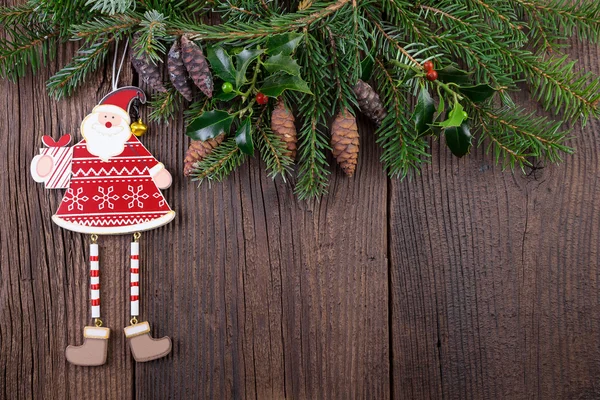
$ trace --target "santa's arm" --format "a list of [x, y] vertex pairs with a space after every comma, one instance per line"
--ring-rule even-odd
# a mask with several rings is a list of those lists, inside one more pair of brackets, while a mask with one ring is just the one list
[[162, 163], [158, 162], [149, 170], [150, 175], [155, 183], [159, 189], [166, 189], [170, 187], [172, 182], [172, 178], [171, 174], [167, 171]]

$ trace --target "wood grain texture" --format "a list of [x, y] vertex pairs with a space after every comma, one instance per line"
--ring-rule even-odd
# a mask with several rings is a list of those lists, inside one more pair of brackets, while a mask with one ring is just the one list
[[[88, 89], [66, 101], [54, 102], [45, 93], [45, 80], [72, 56], [74, 48], [69, 45], [58, 54], [56, 62], [33, 79], [29, 76], [15, 84], [2, 81], [0, 132], [2, 188], [0, 196], [4, 209], [0, 222], [1, 263], [0, 268], [0, 364], [3, 372], [0, 376], [0, 398], [38, 398], [75, 399], [88, 398], [121, 399], [124, 393], [130, 393], [134, 375], [126, 372], [133, 367], [121, 330], [128, 319], [128, 242], [122, 238], [101, 238], [102, 315], [106, 325], [113, 329], [109, 350], [108, 364], [98, 368], [80, 368], [68, 364], [63, 355], [68, 344], [77, 345], [83, 343], [83, 326], [92, 324], [89, 315], [89, 237], [58, 229], [50, 219], [60, 203], [64, 190], [46, 190], [29, 176], [29, 163], [41, 146], [41, 135], [49, 134], [56, 138], [67, 133], [78, 135], [79, 123], [109, 88], [110, 77], [102, 72], [89, 82]], [[131, 80], [131, 74], [126, 72], [124, 79]]]
[[[337, 168], [332, 177], [331, 194], [320, 202], [302, 203], [295, 200], [291, 185], [268, 178], [259, 162], [252, 159], [223, 184], [203, 185], [200, 189], [178, 177], [166, 197], [179, 214], [174, 224], [146, 235], [145, 257], [170, 268], [154, 268], [146, 274], [143, 285], [165, 290], [145, 290], [143, 297], [143, 307], [160, 332], [174, 337], [173, 360], [136, 366], [137, 398], [246, 398], [269, 399], [292, 398], [388, 398], [389, 379], [386, 230], [386, 179], [377, 162], [380, 150], [370, 141], [365, 141], [362, 166], [354, 180], [347, 180]], [[173, 169], [182, 164], [187, 141], [182, 139], [183, 126], [180, 120], [148, 135], [146, 142], [151, 149], [159, 148], [165, 137], [172, 137], [161, 149], [166, 165]], [[160, 242], [174, 245], [166, 256]]]
[[[90, 323], [88, 305], [88, 237], [58, 229], [50, 220], [62, 197], [63, 190], [46, 190], [29, 177], [29, 162], [38, 149], [42, 135], [78, 134], [80, 121], [109, 89], [110, 65], [71, 98], [56, 103], [45, 95], [45, 80], [71, 57], [75, 47], [68, 45], [48, 69], [12, 84], [2, 80], [0, 103], [0, 200], [5, 209], [0, 219], [0, 399], [247, 399], [418, 399], [557, 398], [594, 399], [600, 397], [600, 302], [598, 283], [600, 205], [598, 121], [575, 131], [577, 152], [559, 166], [548, 166], [527, 176], [501, 171], [481, 149], [458, 161], [442, 144], [433, 144], [433, 162], [414, 181], [389, 181], [382, 172], [372, 126], [360, 120], [361, 150], [356, 177], [347, 180], [340, 169], [333, 166], [330, 193], [317, 202], [297, 202], [292, 184], [268, 178], [261, 162], [253, 158], [223, 183], [198, 187], [181, 176], [187, 142], [181, 115], [168, 125], [152, 124], [142, 142], [174, 174], [174, 185], [163, 193], [178, 216], [169, 226], [143, 234], [141, 241], [141, 317], [151, 323], [153, 337], [168, 335], [174, 340], [172, 356], [149, 363], [134, 363], [121, 330], [128, 322], [129, 236], [100, 237], [103, 320], [113, 329], [107, 365], [97, 368], [74, 367], [64, 360], [64, 347], [82, 342], [82, 327]], [[587, 68], [600, 73], [598, 50], [575, 43], [571, 53]], [[138, 83], [130, 68], [126, 67], [120, 84]]]
[[[110, 66], [73, 97], [58, 103], [46, 97], [45, 80], [73, 54], [74, 47], [67, 47], [50, 69], [12, 84], [3, 81], [0, 171], [3, 175], [2, 203], [9, 209], [1, 220], [0, 367], [0, 398], [112, 399], [223, 398], [389, 398], [389, 367], [387, 221], [387, 180], [377, 161], [381, 152], [373, 142], [371, 126], [363, 126], [361, 165], [353, 179], [346, 179], [340, 169], [333, 170], [329, 195], [318, 202], [296, 202], [292, 184], [268, 179], [260, 162], [252, 159], [224, 183], [198, 188], [182, 176], [183, 157], [188, 144], [181, 115], [169, 125], [150, 124], [149, 132], [142, 140], [149, 150], [173, 172], [174, 184], [163, 193], [178, 216], [169, 226], [143, 234], [140, 242], [141, 318], [150, 321], [154, 337], [169, 335], [173, 340], [172, 356], [146, 364], [134, 364], [121, 330], [128, 322], [128, 296], [129, 236], [100, 237], [102, 318], [112, 330], [107, 365], [97, 368], [74, 367], [63, 358], [66, 345], [82, 343], [82, 327], [90, 323], [88, 305], [88, 236], [67, 232], [52, 224], [50, 219], [61, 201], [63, 190], [46, 190], [29, 177], [29, 163], [40, 145], [41, 135], [79, 134], [79, 123], [109, 89]], [[120, 84], [137, 84], [128, 67]]]
[[[392, 356], [393, 394], [395, 398], [415, 399], [426, 398], [467, 399], [497, 398], [510, 399], [596, 399], [600, 397], [600, 317], [600, 301], [598, 284], [600, 209], [598, 121], [592, 121], [585, 129], [575, 128], [573, 145], [578, 151], [559, 165], [549, 165], [528, 174], [503, 172], [481, 148], [459, 161], [442, 144], [433, 146], [432, 164], [414, 181], [392, 182], [390, 211]], [[598, 49], [573, 42], [572, 55], [580, 60], [581, 67], [600, 73]]]

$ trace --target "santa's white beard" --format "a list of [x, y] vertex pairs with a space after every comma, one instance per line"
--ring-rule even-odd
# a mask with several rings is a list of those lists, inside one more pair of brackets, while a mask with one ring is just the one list
[[110, 158], [118, 155], [122, 153], [127, 142], [131, 135], [131, 131], [129, 126], [125, 120], [122, 120], [120, 125], [113, 126], [108, 128], [98, 122], [98, 114], [90, 114], [84, 120], [81, 128], [83, 137], [86, 141], [87, 149], [90, 153], [101, 158], [102, 160], [106, 161]]

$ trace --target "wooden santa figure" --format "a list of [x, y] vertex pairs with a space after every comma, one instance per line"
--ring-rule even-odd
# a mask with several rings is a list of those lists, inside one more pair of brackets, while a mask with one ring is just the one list
[[31, 163], [31, 173], [36, 182], [44, 182], [46, 188], [67, 188], [66, 192], [56, 213], [51, 219], [60, 227], [77, 232], [91, 234], [90, 255], [90, 273], [91, 313], [95, 324], [84, 327], [84, 343], [80, 346], [68, 346], [65, 353], [68, 361], [76, 365], [91, 366], [103, 365], [106, 361], [110, 329], [104, 326], [100, 316], [100, 285], [98, 248], [97, 239], [98, 235], [134, 233], [134, 239], [131, 245], [130, 286], [131, 316], [130, 324], [124, 330], [134, 357], [138, 362], [153, 360], [168, 355], [171, 349], [171, 341], [168, 337], [152, 339], [148, 322], [139, 322], [139, 240], [140, 232], [162, 226], [172, 221], [176, 213], [171, 210], [160, 190], [168, 188], [172, 180], [170, 173], [157, 161], [132, 132], [129, 108], [133, 102], [145, 103], [145, 93], [137, 87], [124, 87], [115, 90], [103, 98], [81, 124], [82, 141], [71, 147], [66, 147], [70, 142], [70, 135], [65, 135], [57, 142], [45, 135], [42, 140], [45, 146]]

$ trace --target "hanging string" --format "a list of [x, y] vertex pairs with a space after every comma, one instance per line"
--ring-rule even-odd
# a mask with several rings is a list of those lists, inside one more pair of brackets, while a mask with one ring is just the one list
[[128, 46], [129, 38], [127, 38], [123, 51], [122, 57], [117, 71], [116, 67], [116, 63], [118, 55], [118, 39], [116, 39], [115, 44], [115, 51], [113, 60], [112, 71], [112, 87], [113, 91], [117, 89], [117, 87], [125, 56], [126, 56]]

